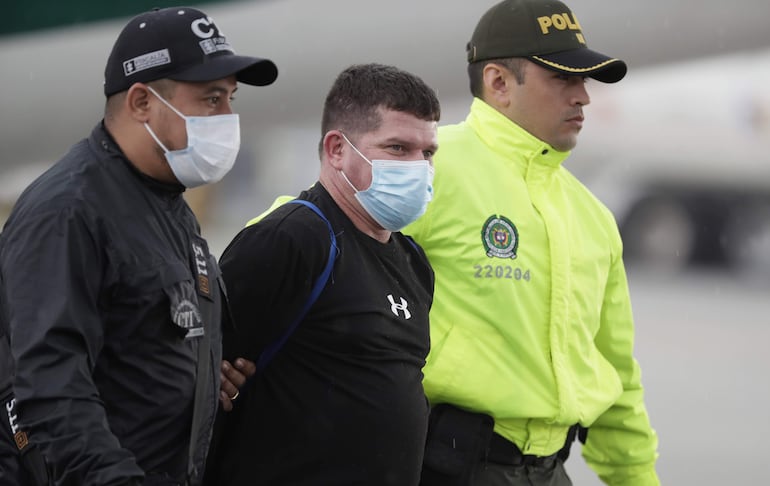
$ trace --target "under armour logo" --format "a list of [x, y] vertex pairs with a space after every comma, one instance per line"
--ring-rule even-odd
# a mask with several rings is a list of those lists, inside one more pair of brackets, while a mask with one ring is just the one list
[[411, 314], [407, 308], [408, 303], [402, 296], [400, 299], [400, 303], [396, 303], [392, 295], [390, 293], [387, 297], [391, 304], [391, 311], [397, 316], [399, 315], [399, 311], [403, 311], [405, 319], [411, 319]]

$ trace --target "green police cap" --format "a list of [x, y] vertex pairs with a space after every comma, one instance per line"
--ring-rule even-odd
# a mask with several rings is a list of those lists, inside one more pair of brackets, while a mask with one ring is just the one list
[[523, 57], [548, 69], [570, 75], [588, 76], [602, 82], [613, 83], [621, 80], [628, 70], [624, 61], [604, 55], [588, 48], [578, 20], [565, 4], [557, 0], [505, 0], [490, 8], [480, 19], [467, 46], [467, 60], [471, 63], [492, 59], [515, 57]]

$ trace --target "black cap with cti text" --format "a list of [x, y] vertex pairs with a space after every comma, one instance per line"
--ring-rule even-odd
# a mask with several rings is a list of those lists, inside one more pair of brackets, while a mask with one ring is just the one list
[[467, 58], [469, 63], [492, 59], [515, 57], [523, 57], [548, 69], [567, 74], [587, 76], [602, 82], [613, 83], [621, 80], [627, 72], [627, 65], [621, 60], [612, 58], [588, 48], [577, 18], [565, 4], [557, 0], [505, 0], [490, 8], [480, 19], [467, 46]]
[[240, 83], [263, 86], [271, 84], [277, 77], [277, 66], [269, 59], [236, 55], [223, 33], [209, 16], [197, 9], [186, 7], [172, 7], [153, 10], [139, 15], [130, 20], [120, 33], [113, 47], [105, 68], [104, 92], [107, 97], [130, 88], [135, 82], [147, 82], [165, 78], [179, 81], [198, 82], [212, 81], [234, 75]]

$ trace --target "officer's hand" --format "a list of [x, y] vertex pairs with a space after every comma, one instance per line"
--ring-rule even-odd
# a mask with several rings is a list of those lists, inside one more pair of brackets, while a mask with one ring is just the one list
[[227, 412], [231, 411], [233, 407], [233, 401], [238, 398], [239, 390], [250, 376], [256, 372], [256, 366], [254, 362], [241, 358], [235, 360], [234, 365], [226, 360], [222, 360], [221, 371], [220, 403], [223, 410]]

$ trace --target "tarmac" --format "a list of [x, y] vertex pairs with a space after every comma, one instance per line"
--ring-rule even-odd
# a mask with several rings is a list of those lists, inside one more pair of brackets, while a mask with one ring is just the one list
[[[628, 272], [636, 326], [636, 357], [641, 366], [648, 412], [659, 439], [658, 474], [664, 486], [770, 485], [770, 332], [770, 284], [732, 275], [724, 270], [692, 271], [676, 274], [631, 268]], [[584, 462], [576, 445], [566, 466], [575, 486], [599, 486], [603, 484]]]

